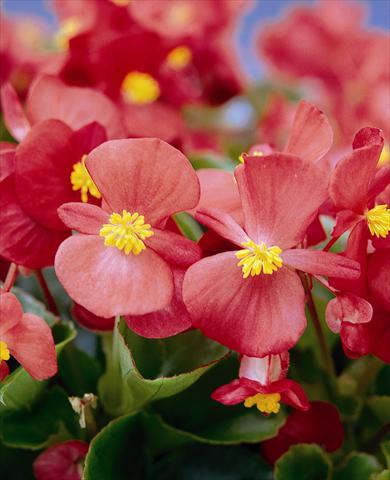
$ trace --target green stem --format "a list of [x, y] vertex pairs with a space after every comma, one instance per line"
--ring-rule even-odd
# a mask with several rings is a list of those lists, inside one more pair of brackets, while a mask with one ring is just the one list
[[55, 301], [48, 287], [42, 271], [39, 269], [40, 270], [35, 270], [35, 274], [44, 295], [47, 305], [51, 312], [58, 316], [60, 315]]
[[321, 324], [315, 305], [310, 288], [309, 287], [306, 275], [301, 275], [301, 279], [305, 292], [307, 300], [308, 307], [312, 321], [314, 326], [320, 349], [325, 369], [331, 380], [335, 378], [335, 371], [334, 367], [333, 360], [329, 347], [322, 329]]

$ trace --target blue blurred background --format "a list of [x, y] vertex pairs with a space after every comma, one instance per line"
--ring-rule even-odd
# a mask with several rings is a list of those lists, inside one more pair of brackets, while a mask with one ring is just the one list
[[[282, 14], [286, 9], [298, 4], [312, 4], [315, 0], [255, 0], [251, 9], [247, 11], [242, 20], [237, 36], [241, 59], [248, 73], [254, 78], [259, 78], [263, 73], [263, 69], [258, 57], [255, 53], [253, 42], [254, 36], [261, 24], [273, 19]], [[6, 13], [16, 14], [31, 13], [39, 16], [45, 19], [53, 28], [56, 28], [56, 18], [49, 8], [49, 0], [4, 0], [1, 2]], [[369, 13], [368, 20], [368, 24], [374, 27], [386, 29], [390, 29], [390, 0], [355, 0], [356, 2], [365, 4], [368, 8]], [[89, 0], [85, 0], [86, 4]]]

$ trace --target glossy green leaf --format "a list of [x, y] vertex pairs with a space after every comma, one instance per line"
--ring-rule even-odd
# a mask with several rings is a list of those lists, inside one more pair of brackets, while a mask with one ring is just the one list
[[0, 419], [2, 443], [7, 446], [17, 448], [36, 450], [48, 447], [53, 441], [60, 442], [81, 436], [78, 424], [78, 419], [69, 402], [68, 397], [65, 391], [58, 387], [54, 387], [53, 389], [47, 392], [30, 408], [22, 410], [5, 413]]
[[190, 155], [189, 159], [195, 170], [207, 168], [211, 168], [222, 169], [226, 170], [233, 171], [235, 166], [233, 162], [232, 162], [230, 158], [212, 153], [204, 153], [202, 154]]
[[331, 472], [332, 468], [331, 463], [327, 455], [320, 447], [316, 445], [301, 444], [292, 446], [283, 456], [278, 459], [275, 465], [274, 475], [276, 480], [327, 480], [331, 478]]
[[385, 458], [387, 466], [390, 470], [390, 440], [387, 441], [382, 443], [381, 445], [381, 449]]
[[32, 466], [37, 454], [36, 452], [11, 448], [7, 447], [0, 442], [0, 478], [7, 480], [36, 480], [34, 475]]
[[104, 408], [110, 415], [115, 416], [132, 412], [155, 400], [174, 395], [189, 387], [222, 358], [228, 354], [228, 349], [206, 338], [198, 331], [191, 331], [169, 338], [161, 340], [154, 340], [143, 338], [130, 331], [122, 321], [112, 336], [106, 335], [103, 340], [103, 344], [106, 354], [107, 370], [99, 382], [99, 395]]
[[237, 375], [238, 363], [235, 358], [230, 358], [221, 362], [206, 374], [196, 383], [186, 390], [171, 398], [153, 403], [153, 410], [160, 414], [164, 423], [186, 435], [190, 438], [198, 441], [219, 444], [232, 444], [244, 442], [253, 443], [261, 441], [276, 435], [279, 429], [284, 422], [284, 417], [282, 413], [264, 418], [256, 409], [247, 409], [243, 405], [225, 406], [211, 399], [210, 395], [218, 387], [229, 382]]
[[[48, 382], [35, 380], [21, 367], [19, 367], [7, 377], [5, 381], [0, 383], [0, 415], [8, 411], [13, 411], [31, 407], [35, 400], [43, 393]], [[53, 335], [56, 342], [57, 357], [65, 346], [76, 337], [76, 332], [72, 324], [67, 322], [63, 322], [54, 326], [53, 331]]]
[[359, 480], [369, 480], [372, 474], [380, 471], [381, 466], [375, 457], [366, 453], [356, 452], [352, 452], [345, 460], [341, 466], [335, 469], [332, 480], [344, 480], [348, 479]]
[[197, 221], [191, 216], [185, 212], [183, 212], [178, 214], [174, 215], [174, 219], [176, 223], [183, 235], [184, 235], [192, 241], [197, 242], [203, 234], [203, 230]]

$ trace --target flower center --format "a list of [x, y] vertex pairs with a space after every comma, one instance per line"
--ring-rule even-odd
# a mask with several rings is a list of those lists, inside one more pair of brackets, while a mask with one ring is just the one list
[[170, 52], [167, 56], [167, 62], [170, 67], [175, 70], [181, 70], [188, 66], [191, 61], [192, 57], [192, 52], [188, 47], [184, 46], [179, 46], [170, 51]]
[[375, 207], [370, 210], [366, 213], [367, 220], [369, 229], [372, 236], [386, 238], [390, 230], [390, 209], [387, 208], [387, 204], [383, 204]]
[[136, 212], [132, 214], [123, 209], [122, 215], [114, 212], [110, 217], [108, 224], [104, 224], [100, 230], [99, 235], [105, 238], [104, 243], [105, 246], [109, 246], [116, 247], [120, 250], [124, 250], [124, 252], [127, 256], [130, 252], [136, 255], [140, 254], [146, 247], [143, 241], [147, 238], [152, 236], [154, 233], [151, 229], [151, 225], [144, 222], [144, 216]]
[[250, 274], [253, 277], [262, 273], [267, 274], [271, 274], [283, 265], [283, 260], [279, 255], [282, 251], [278, 246], [272, 246], [268, 248], [263, 241], [259, 245], [250, 240], [249, 241], [240, 243], [243, 246], [248, 248], [235, 252], [236, 257], [240, 260], [236, 266], [242, 267], [243, 274], [243, 278], [248, 278]]
[[126, 101], [137, 104], [146, 104], [154, 102], [160, 95], [160, 90], [158, 82], [149, 74], [136, 71], [134, 71], [127, 74], [122, 83], [121, 88], [122, 94]]
[[265, 394], [258, 393], [255, 395], [247, 398], [244, 402], [244, 406], [248, 408], [252, 407], [256, 405], [258, 410], [263, 413], [269, 414], [272, 413], [278, 413], [280, 409], [280, 401], [281, 397], [279, 393]]
[[101, 198], [101, 195], [92, 179], [89, 174], [85, 165], [85, 161], [88, 155], [83, 155], [81, 161], [73, 165], [73, 170], [71, 174], [70, 179], [72, 186], [72, 190], [76, 191], [81, 189], [81, 199], [84, 203], [88, 202], [88, 193], [92, 196], [98, 199]]
[[8, 347], [6, 343], [2, 341], [0, 341], [0, 365], [3, 360], [7, 362], [10, 358], [10, 353]]

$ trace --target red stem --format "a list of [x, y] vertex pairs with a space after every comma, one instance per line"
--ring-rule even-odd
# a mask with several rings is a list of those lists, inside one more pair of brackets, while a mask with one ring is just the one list
[[39, 269], [40, 270], [35, 270], [35, 274], [39, 283], [45, 298], [47, 305], [52, 313], [53, 313], [57, 316], [59, 316], [59, 312], [57, 306], [53, 297], [48, 287], [45, 279], [43, 275], [41, 270]]
[[4, 282], [3, 288], [4, 292], [9, 292], [13, 286], [15, 282], [18, 275], [18, 267], [15, 263], [11, 263]]

